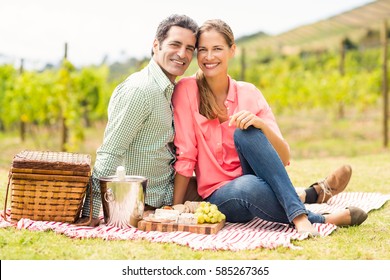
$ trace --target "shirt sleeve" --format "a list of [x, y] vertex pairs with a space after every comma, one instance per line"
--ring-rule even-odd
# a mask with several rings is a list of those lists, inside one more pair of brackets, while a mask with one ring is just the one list
[[175, 134], [174, 143], [176, 147], [176, 152], [177, 160], [174, 165], [175, 170], [180, 174], [187, 177], [191, 177], [193, 174], [197, 160], [197, 154], [198, 152], [195, 131], [195, 124], [193, 116], [194, 112], [190, 103], [196, 99], [196, 87], [188, 85], [188, 87], [185, 82], [181, 81], [176, 86], [173, 95], [172, 102], [174, 110], [174, 116]]

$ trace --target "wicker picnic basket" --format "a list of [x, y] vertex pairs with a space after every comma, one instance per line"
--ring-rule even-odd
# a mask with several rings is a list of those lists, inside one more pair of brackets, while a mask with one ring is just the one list
[[91, 167], [91, 156], [82, 154], [63, 152], [39, 151], [23, 151], [14, 156], [10, 171], [9, 180], [6, 192], [5, 205], [6, 210], [9, 186], [11, 185], [11, 213], [10, 217], [12, 222], [16, 222], [22, 218], [28, 218], [34, 220], [64, 222], [73, 223], [79, 218], [88, 185], [90, 183]]

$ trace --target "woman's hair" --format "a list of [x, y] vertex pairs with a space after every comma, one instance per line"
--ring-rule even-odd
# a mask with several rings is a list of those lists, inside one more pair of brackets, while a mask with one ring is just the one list
[[[198, 29], [198, 24], [191, 18], [185, 15], [182, 15], [174, 14], [161, 21], [157, 29], [155, 36], [156, 39], [161, 43], [167, 38], [168, 34], [169, 31], [171, 27], [176, 26], [184, 28], [189, 30], [193, 32], [196, 37]], [[151, 55], [152, 53], [152, 57], [154, 53], [152, 48]]]
[[[196, 74], [196, 79], [198, 87], [200, 98], [200, 105], [199, 112], [204, 116], [209, 119], [213, 119], [223, 112], [218, 106], [215, 98], [207, 82], [203, 72], [199, 69]], [[212, 30], [214, 30], [221, 34], [230, 48], [234, 43], [234, 36], [232, 31], [228, 24], [223, 21], [219, 19], [207, 20], [199, 29], [197, 36], [197, 46], [198, 48], [199, 37], [205, 32]]]

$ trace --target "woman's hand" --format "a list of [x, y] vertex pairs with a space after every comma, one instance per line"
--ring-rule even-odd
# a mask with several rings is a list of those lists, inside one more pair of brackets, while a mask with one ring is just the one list
[[262, 122], [262, 121], [259, 117], [252, 113], [248, 111], [244, 110], [241, 111], [234, 114], [230, 117], [229, 126], [235, 124], [237, 128], [239, 128], [243, 130], [247, 129], [248, 127], [252, 125], [257, 128], [261, 128], [260, 126]]

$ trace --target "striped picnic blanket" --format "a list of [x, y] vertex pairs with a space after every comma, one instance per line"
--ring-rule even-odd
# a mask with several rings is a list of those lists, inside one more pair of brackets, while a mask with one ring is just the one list
[[[59, 222], [37, 221], [26, 219], [22, 219], [16, 224], [11, 224], [4, 219], [3, 210], [0, 219], [0, 228], [13, 226], [19, 229], [26, 229], [34, 231], [44, 231], [51, 230], [59, 234], [62, 234], [71, 238], [101, 238], [107, 240], [135, 240], [140, 239], [147, 240], [151, 242], [161, 242], [174, 243], [187, 246], [195, 250], [230, 250], [234, 251], [247, 249], [264, 248], [272, 249], [281, 246], [296, 249], [301, 249], [290, 242], [293, 240], [303, 240], [309, 237], [307, 234], [299, 234], [291, 225], [269, 222], [256, 218], [247, 223], [226, 223], [225, 227], [215, 234], [208, 235], [185, 232], [161, 232], [153, 231], [147, 232], [134, 228], [122, 229], [102, 224], [95, 228], [84, 226], [78, 226]], [[367, 212], [382, 207], [390, 198], [390, 194], [386, 195], [377, 193], [349, 192], [345, 192], [331, 198], [327, 204], [307, 204], [306, 207], [310, 210], [317, 213], [329, 213], [336, 212], [348, 206], [354, 206], [359, 207]], [[330, 235], [338, 227], [332, 224], [314, 224], [322, 237]], [[8, 209], [6, 215], [10, 215], [10, 209]]]

